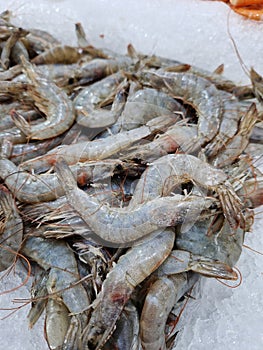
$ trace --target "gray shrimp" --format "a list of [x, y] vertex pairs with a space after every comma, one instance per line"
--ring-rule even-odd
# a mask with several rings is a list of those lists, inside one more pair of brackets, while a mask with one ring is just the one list
[[122, 104], [116, 108], [114, 103], [111, 110], [106, 110], [101, 107], [102, 103], [110, 98], [115, 95], [119, 88], [117, 87], [124, 81], [125, 77], [119, 72], [107, 77], [83, 89], [76, 97], [74, 101], [74, 105], [77, 116], [77, 123], [86, 127], [93, 128], [97, 128], [106, 127], [111, 125], [118, 119], [119, 115], [123, 108]]
[[0, 204], [2, 208], [5, 218], [5, 220], [1, 228], [0, 235], [0, 272], [10, 267], [17, 257], [15, 253], [19, 251], [21, 245], [23, 234], [23, 223], [21, 218], [18, 212], [15, 201], [11, 193], [2, 185], [0, 187]]
[[139, 159], [145, 162], [152, 162], [165, 155], [176, 152], [178, 150], [187, 153], [195, 153], [202, 148], [198, 138], [197, 133], [197, 129], [196, 125], [184, 125], [176, 124], [168, 128], [166, 132], [162, 134], [157, 136], [153, 141], [141, 144], [135, 145], [129, 148], [120, 159]]
[[177, 115], [178, 119], [179, 119], [181, 115], [185, 115], [187, 113], [182, 105], [181, 105], [174, 99], [163, 92], [148, 88], [140, 89], [138, 87], [135, 83], [132, 83], [126, 104], [123, 112], [116, 123], [111, 129], [112, 132], [115, 133], [120, 130], [122, 131], [126, 130], [130, 130], [145, 124], [150, 120], [156, 117], [163, 116]]
[[47, 154], [28, 161], [21, 164], [21, 167], [26, 170], [30, 170], [33, 169], [38, 172], [39, 170], [44, 171], [54, 165], [58, 157], [62, 157], [71, 165], [80, 162], [84, 162], [88, 160], [101, 160], [107, 158], [128, 147], [133, 143], [148, 136], [152, 133], [164, 130], [176, 121], [173, 116], [169, 118], [161, 117], [154, 119], [143, 126], [139, 128], [114, 135], [108, 138], [68, 145], [58, 147], [47, 153]]
[[[102, 289], [94, 303], [94, 310], [88, 325], [83, 334], [83, 342], [86, 350], [92, 345], [96, 350], [100, 350], [111, 334], [118, 319], [126, 303], [129, 299], [136, 286], [143, 281], [155, 270], [160, 266], [170, 253], [174, 242], [174, 233], [170, 230], [165, 229], [165, 234], [161, 233], [153, 239], [132, 248], [118, 260], [118, 262], [108, 275], [102, 286]], [[145, 250], [148, 253], [145, 255]]]
[[131, 208], [139, 203], [142, 203], [157, 196], [161, 196], [169, 194], [176, 185], [192, 180], [205, 189], [210, 189], [216, 192], [219, 196], [220, 201], [225, 215], [233, 227], [243, 223], [242, 209], [242, 204], [231, 185], [227, 180], [227, 175], [221, 170], [211, 166], [207, 163], [191, 155], [181, 154], [171, 154], [160, 158], [149, 165], [149, 166], [141, 177], [137, 185], [129, 206]]
[[141, 344], [139, 334], [139, 321], [138, 312], [136, 308], [131, 301], [128, 301], [123, 310], [121, 314], [119, 319], [116, 324], [116, 328], [112, 335], [107, 342], [103, 347], [103, 350], [111, 350], [116, 348], [124, 350], [141, 350]]
[[198, 116], [198, 134], [203, 143], [210, 142], [217, 133], [220, 125], [222, 114], [222, 102], [217, 89], [212, 83], [205, 79], [190, 73], [180, 73], [164, 72], [162, 69], [157, 71], [145, 71], [139, 74], [143, 84], [144, 83], [148, 83], [153, 87], [165, 92], [177, 98], [180, 98], [189, 103], [195, 108]]
[[79, 69], [75, 72], [75, 77], [78, 81], [78, 85], [85, 85], [101, 79], [107, 76], [122, 70], [128, 69], [132, 65], [132, 61], [129, 57], [125, 56], [118, 56], [111, 59], [94, 59], [86, 63], [81, 65]]
[[[10, 58], [12, 50], [16, 44], [17, 44], [19, 39], [28, 34], [28, 31], [25, 30], [21, 28], [16, 28], [12, 33], [9, 38], [6, 42], [4, 47], [2, 51], [0, 60], [1, 64], [4, 69], [8, 69], [9, 67], [10, 62]], [[27, 53], [25, 58], [28, 58], [28, 54]]]
[[189, 291], [198, 279], [198, 275], [191, 273], [180, 273], [170, 276], [160, 276], [150, 287], [145, 300], [140, 319], [140, 334], [143, 350], [166, 350], [165, 327], [168, 317], [173, 307], [184, 294]]
[[252, 104], [245, 115], [241, 119], [238, 127], [237, 132], [230, 141], [225, 140], [224, 148], [213, 158], [212, 164], [218, 167], [223, 167], [231, 164], [239, 157], [249, 144], [249, 138], [251, 133], [254, 126], [258, 121], [258, 115], [256, 105]]
[[[217, 155], [219, 153], [227, 147], [228, 143], [231, 143], [233, 139], [243, 125], [244, 124], [243, 120], [245, 120], [247, 125], [249, 125], [248, 119], [251, 117], [254, 122], [250, 123], [253, 127], [257, 119], [257, 111], [255, 106], [248, 102], [241, 103], [231, 95], [226, 93], [222, 94], [221, 92], [223, 107], [223, 113], [222, 118], [219, 129], [217, 134], [211, 142], [207, 145], [205, 147], [204, 151], [209, 160], [215, 158]], [[229, 149], [233, 148], [230, 145]], [[248, 129], [248, 135], [250, 132]]]
[[[0, 178], [4, 181], [6, 185], [16, 198], [22, 202], [31, 203], [36, 203], [44, 201], [49, 201], [57, 198], [63, 195], [64, 191], [63, 187], [55, 174], [50, 174], [34, 175], [22, 170], [11, 161], [5, 158], [0, 158]], [[109, 161], [101, 165], [96, 162], [94, 163], [79, 163], [73, 166], [72, 170], [79, 182], [85, 184], [88, 179], [93, 181], [100, 170], [101, 179], [104, 176], [108, 177], [116, 166], [116, 161], [111, 162]]]
[[[176, 237], [176, 247], [181, 250], [184, 250], [198, 256], [202, 256], [202, 258], [214, 259], [215, 263], [211, 262], [211, 271], [217, 273], [216, 267], [221, 267], [215, 262], [219, 262], [227, 265], [231, 268], [235, 265], [241, 254], [245, 231], [239, 227], [234, 231], [226, 220], [219, 216], [216, 221], [212, 218], [197, 221], [190, 229], [182, 230], [178, 229]], [[220, 276], [220, 268], [218, 273]]]
[[46, 284], [48, 293], [57, 293], [56, 296], [62, 298], [63, 302], [71, 313], [79, 313], [84, 311], [89, 307], [90, 303], [85, 290], [81, 284], [77, 283], [79, 280], [79, 276], [78, 269], [74, 254], [72, 251], [64, 241], [53, 240], [49, 240], [33, 236], [27, 238], [22, 248], [22, 253], [29, 257], [33, 260], [45, 270], [50, 270], [49, 272], [48, 279]]
[[10, 156], [10, 160], [14, 162], [14, 163], [18, 165], [22, 162], [44, 154], [55, 147], [56, 147], [61, 144], [62, 141], [64, 137], [64, 135], [60, 135], [54, 138], [42, 141], [37, 141], [33, 143], [14, 144], [12, 148], [12, 151]]
[[70, 128], [74, 121], [75, 117], [72, 104], [69, 98], [64, 91], [58, 88], [55, 84], [36, 74], [34, 67], [31, 63], [27, 62], [22, 58], [25, 72], [29, 81], [29, 92], [39, 110], [45, 114], [47, 118], [45, 121], [36, 125], [30, 125], [22, 116], [15, 112], [13, 114], [15, 124], [30, 138], [42, 140], [54, 137], [62, 133]]
[[43, 30], [37, 29], [28, 29], [29, 33], [26, 37], [22, 39], [22, 41], [27, 49], [29, 49], [29, 48], [39, 55], [43, 52], [48, 50], [55, 46], [57, 46], [61, 43], [49, 33]]
[[77, 187], [77, 184], [68, 166], [64, 161], [60, 160], [56, 165], [57, 174], [65, 191], [69, 202], [82, 219], [86, 222], [94, 233], [102, 239], [109, 242], [110, 246], [115, 245], [119, 246], [124, 244], [129, 246], [133, 242], [142, 238], [154, 232], [158, 235], [158, 230], [163, 228], [181, 223], [185, 220], [185, 216], [188, 211], [187, 220], [191, 221], [196, 219], [197, 212], [200, 213], [200, 208], [209, 207], [213, 201], [208, 198], [203, 198], [191, 196], [185, 198], [179, 195], [172, 197], [163, 197], [154, 199], [140, 205], [140, 204], [131, 209], [127, 208], [114, 208], [102, 203], [95, 198], [88, 195]]

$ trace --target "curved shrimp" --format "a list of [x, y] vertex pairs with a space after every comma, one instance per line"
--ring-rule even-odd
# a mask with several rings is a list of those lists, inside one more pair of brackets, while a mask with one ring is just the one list
[[36, 74], [35, 70], [32, 64], [23, 59], [22, 59], [25, 72], [29, 81], [29, 93], [35, 102], [35, 105], [46, 115], [47, 119], [43, 122], [36, 125], [31, 125], [19, 114], [13, 111], [13, 121], [29, 138], [42, 140], [54, 137], [61, 134], [70, 128], [75, 119], [72, 103], [64, 91], [58, 88], [55, 84]]
[[203, 143], [209, 142], [217, 134], [221, 120], [222, 114], [222, 102], [220, 96], [214, 84], [205, 79], [190, 73], [180, 73], [166, 72], [162, 70], [155, 71], [146, 71], [141, 73], [140, 78], [143, 83], [148, 83], [153, 87], [169, 94], [174, 97], [181, 98], [192, 105], [196, 109], [198, 117], [198, 134]]
[[126, 130], [130, 130], [145, 124], [150, 120], [156, 117], [163, 116], [177, 115], [178, 119], [179, 119], [181, 115], [185, 115], [186, 111], [182, 105], [170, 96], [163, 92], [155, 90], [150, 88], [138, 89], [138, 87], [134, 82], [131, 86], [127, 101], [124, 109], [116, 124], [113, 125], [111, 131], [115, 133], [119, 130], [123, 131]]
[[101, 349], [104, 344], [113, 331], [115, 324], [121, 313], [125, 304], [129, 299], [136, 286], [140, 283], [162, 264], [169, 254], [173, 246], [174, 240], [174, 233], [170, 230], [166, 230], [165, 234], [160, 234], [153, 239], [132, 248], [118, 260], [118, 262], [108, 275], [102, 286], [102, 289], [94, 303], [95, 307], [88, 325], [83, 334], [83, 342], [86, 347], [92, 346], [97, 350]]
[[254, 125], [259, 121], [258, 116], [257, 110], [255, 104], [252, 104], [245, 115], [241, 119], [236, 133], [231, 140], [225, 140], [224, 146], [212, 160], [212, 164], [218, 167], [223, 167], [231, 164], [239, 157], [249, 144], [249, 138], [252, 132]]
[[243, 222], [243, 218], [241, 209], [243, 205], [230, 184], [227, 180], [227, 175], [221, 170], [211, 166], [207, 163], [191, 155], [179, 154], [171, 154], [160, 158], [149, 165], [149, 166], [141, 177], [136, 187], [133, 197], [130, 202], [129, 207], [146, 201], [157, 196], [166, 195], [177, 185], [191, 180], [206, 189], [210, 189], [218, 193], [224, 213], [227, 218], [233, 227]]
[[106, 127], [112, 125], [118, 118], [123, 105], [115, 110], [114, 111], [115, 107], [114, 103], [111, 110], [106, 110], [100, 107], [104, 100], [111, 98], [117, 92], [118, 88], [125, 78], [120, 72], [118, 72], [107, 77], [85, 88], [78, 94], [74, 100], [74, 105], [77, 116], [77, 123], [86, 127], [93, 128]]
[[65, 191], [70, 204], [96, 235], [105, 241], [109, 242], [110, 246], [130, 245], [135, 241], [141, 239], [155, 231], [158, 235], [158, 230], [166, 227], [175, 225], [184, 222], [186, 213], [188, 213], [187, 218], [188, 221], [196, 220], [197, 211], [200, 214], [200, 207], [204, 208], [210, 206], [213, 201], [208, 198], [203, 198], [191, 196], [185, 198], [179, 195], [172, 197], [163, 197], [154, 199], [130, 209], [128, 208], [111, 208], [107, 204], [103, 204], [95, 198], [88, 195], [83, 191], [77, 187], [77, 183], [65, 161], [60, 160], [56, 165], [57, 174]]

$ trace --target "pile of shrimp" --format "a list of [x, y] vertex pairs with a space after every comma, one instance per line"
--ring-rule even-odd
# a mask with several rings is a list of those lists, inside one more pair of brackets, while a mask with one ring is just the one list
[[178, 331], [176, 327], [181, 308], [200, 276], [236, 281], [239, 275], [234, 267], [240, 256], [245, 233], [250, 230], [253, 220], [253, 209], [263, 203], [263, 176], [254, 165], [251, 150], [262, 150], [262, 121], [263, 79], [254, 69], [250, 70], [251, 86], [238, 86], [222, 76], [223, 66], [211, 73], [178, 61], [156, 56], [141, 55], [129, 44], [126, 56], [93, 46], [88, 40], [80, 23], [75, 26], [77, 42], [75, 47], [64, 45], [48, 33], [39, 30], [18, 28], [10, 22], [10, 11], [5, 11], [0, 18], [0, 141], [0, 270], [13, 269], [18, 259], [28, 262], [34, 281], [32, 288], [31, 309], [28, 315], [29, 326], [33, 327], [45, 309], [45, 335], [49, 348], [58, 350], [87, 349], [132, 349], [161, 350], [173, 348]]

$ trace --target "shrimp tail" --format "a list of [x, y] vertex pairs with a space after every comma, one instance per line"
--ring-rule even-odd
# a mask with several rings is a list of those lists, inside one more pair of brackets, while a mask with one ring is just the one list
[[59, 157], [55, 165], [56, 172], [59, 180], [63, 186], [66, 192], [73, 189], [77, 188], [77, 182], [74, 176], [65, 160], [61, 157]]

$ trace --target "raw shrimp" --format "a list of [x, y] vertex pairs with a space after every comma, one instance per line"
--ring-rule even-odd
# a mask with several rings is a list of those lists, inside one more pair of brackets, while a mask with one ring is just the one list
[[36, 74], [33, 65], [23, 59], [23, 66], [30, 84], [28, 93], [30, 94], [39, 110], [45, 114], [47, 118], [45, 122], [40, 123], [36, 125], [31, 125], [20, 115], [15, 112], [13, 114], [15, 124], [30, 138], [42, 140], [54, 137], [61, 134], [70, 128], [74, 121], [75, 117], [72, 104], [65, 92], [58, 88], [55, 84]]
[[[177, 185], [191, 180], [206, 189], [210, 189], [218, 193], [224, 213], [231, 224], [234, 227], [243, 221], [242, 212], [241, 213], [242, 203], [227, 180], [227, 176], [222, 170], [215, 168], [195, 157], [190, 155], [180, 154], [175, 155], [171, 154], [160, 158], [149, 165], [149, 166], [141, 177], [137, 185], [129, 206], [131, 208], [139, 203], [142, 203], [157, 196], [165, 196], [171, 192], [173, 188]], [[203, 209], [200, 205], [200, 211]]]
[[141, 350], [140, 340], [139, 333], [139, 321], [138, 312], [136, 308], [131, 301], [128, 301], [123, 310], [121, 314], [119, 319], [116, 324], [116, 329], [105, 345], [103, 346], [103, 350], [121, 349], [122, 350]]
[[135, 83], [132, 83], [126, 104], [124, 110], [119, 119], [113, 127], [111, 131], [115, 133], [119, 130], [130, 130], [145, 124], [150, 120], [156, 117], [163, 116], [169, 116], [174, 115], [178, 112], [177, 116], [179, 120], [181, 115], [185, 116], [186, 112], [183, 106], [181, 105], [174, 99], [163, 92], [148, 88], [140, 89], [138, 87]]
[[186, 212], [188, 221], [196, 219], [197, 212], [200, 213], [200, 208], [208, 207], [214, 202], [210, 199], [191, 196], [185, 198], [179, 195], [173, 197], [157, 198], [135, 207], [129, 210], [129, 208], [110, 208], [107, 204], [103, 204], [95, 198], [88, 195], [77, 187], [77, 184], [69, 168], [65, 162], [61, 160], [56, 164], [56, 170], [69, 202], [80, 216], [89, 226], [94, 233], [104, 240], [109, 242], [110, 246], [129, 245], [133, 242], [140, 239], [157, 230], [163, 228], [181, 223], [185, 220]]
[[23, 223], [18, 212], [15, 201], [13, 197], [9, 191], [2, 185], [0, 187], [0, 204], [2, 208], [5, 218], [5, 222], [4, 222], [0, 232], [0, 272], [6, 269], [12, 265], [16, 258], [16, 253], [20, 248], [22, 240], [23, 232]]
[[42, 53], [41, 53], [33, 59], [32, 58], [32, 63], [37, 64], [35, 65], [46, 64], [60, 64], [58, 63], [69, 64], [76, 63], [81, 57], [81, 50], [78, 48], [65, 45], [57, 45]]
[[44, 51], [46, 51], [50, 49], [55, 46], [57, 46], [61, 43], [49, 33], [43, 30], [37, 29], [28, 29], [29, 33], [24, 39], [23, 37], [22, 41], [28, 50], [29, 49], [33, 51], [37, 54], [39, 55], [40, 54]]
[[[70, 318], [68, 309], [60, 298], [56, 298], [50, 297], [47, 302], [46, 309], [45, 326], [45, 330], [46, 340], [48, 344], [50, 349], [54, 349], [56, 350], [60, 349], [64, 342], [70, 323]], [[52, 293], [52, 288], [51, 291]]]
[[64, 137], [64, 135], [60, 135], [54, 138], [42, 141], [38, 141], [33, 143], [26, 143], [13, 145], [11, 154], [10, 158], [15, 164], [19, 164], [23, 161], [25, 161], [34, 157], [39, 156], [44, 154], [48, 151], [61, 144], [62, 141]]
[[132, 65], [132, 61], [129, 57], [125, 56], [118, 56], [111, 59], [94, 59], [85, 64], [82, 64], [75, 74], [75, 77], [78, 81], [78, 85], [85, 85], [103, 78], [114, 73], [123, 69], [128, 69]]
[[162, 134], [157, 136], [152, 142], [148, 142], [143, 144], [139, 144], [131, 147], [125, 152], [124, 150], [124, 155], [119, 158], [124, 159], [139, 159], [145, 162], [152, 162], [163, 156], [167, 155], [169, 153], [174, 153], [177, 149], [185, 153], [195, 153], [202, 148], [198, 138], [197, 133], [197, 129], [196, 125], [185, 125], [175, 124], [169, 128], [166, 132]]
[[240, 121], [248, 114], [252, 115], [251, 108], [251, 103], [245, 102], [240, 102], [231, 95], [224, 92], [220, 93], [223, 105], [223, 113], [221, 122], [216, 136], [210, 142], [205, 148], [205, 152], [206, 156], [210, 159], [216, 156], [221, 150], [225, 148], [227, 143], [231, 141], [234, 136], [238, 131], [240, 125]]
[[218, 167], [223, 167], [231, 164], [239, 157], [249, 144], [249, 138], [251, 133], [254, 126], [258, 121], [258, 115], [255, 104], [252, 104], [248, 111], [242, 118], [238, 127], [237, 132], [229, 142], [226, 138], [224, 147], [215, 157], [212, 162], [212, 164]]
[[[244, 238], [244, 229], [238, 228], [233, 232], [233, 231], [228, 222], [219, 216], [216, 221], [212, 218], [196, 222], [194, 226], [187, 230], [178, 230], [176, 237], [176, 247], [179, 249], [184, 250], [193, 254], [221, 262], [228, 265], [232, 268], [238, 260], [242, 251], [242, 246]], [[216, 263], [215, 265], [215, 272], [216, 270]]]
[[158, 278], [150, 287], [145, 300], [140, 319], [140, 333], [143, 350], [166, 350], [165, 327], [168, 317], [173, 307], [184, 294], [191, 289], [198, 278], [198, 274], [188, 273], [181, 273], [171, 276], [163, 276]]
[[[9, 38], [6, 42], [1, 54], [1, 58], [0, 60], [1, 64], [4, 69], [9, 69], [11, 51], [20, 38], [27, 35], [28, 33], [29, 32], [21, 28], [19, 28], [14, 30]], [[29, 56], [25, 57], [28, 58], [28, 57]]]
[[261, 75], [256, 72], [253, 68], [251, 68], [250, 73], [250, 77], [254, 93], [256, 97], [261, 104], [263, 103], [263, 79]]
[[49, 240], [33, 236], [27, 238], [21, 251], [40, 265], [45, 271], [50, 270], [46, 286], [49, 293], [57, 293], [57, 297], [62, 297], [63, 302], [71, 313], [79, 313], [87, 309], [90, 303], [83, 285], [77, 283], [79, 280], [79, 275], [77, 265], [74, 254], [64, 241], [53, 240]]
[[[36, 203], [44, 201], [49, 201], [59, 197], [64, 194], [64, 190], [57, 177], [56, 174], [50, 174], [34, 175], [22, 170], [11, 161], [4, 158], [0, 158], [0, 178], [4, 181], [6, 185], [16, 198], [22, 202], [32, 203]], [[100, 166], [97, 162], [89, 163], [79, 163], [71, 169], [80, 183], [85, 184], [89, 179], [93, 182], [100, 171], [100, 175], [108, 177], [116, 166], [117, 159], [116, 161], [105, 162], [105, 165]]]
[[166, 72], [162, 70], [158, 70], [157, 72], [151, 71], [145, 71], [139, 74], [140, 79], [143, 84], [147, 83], [154, 87], [171, 95], [176, 98], [180, 98], [189, 103], [195, 108], [198, 116], [198, 133], [203, 143], [209, 142], [217, 134], [221, 120], [222, 114], [222, 102], [217, 89], [212, 83], [205, 79], [189, 73], [178, 73]]
[[[4, 131], [8, 133], [9, 131], [10, 133], [10, 128], [14, 127], [15, 125], [12, 118], [9, 114], [7, 115], [3, 115], [2, 113], [0, 121], [0, 132]], [[21, 105], [18, 110], [23, 113], [23, 115], [25, 118], [27, 120], [31, 122], [31, 121], [36, 119], [40, 117], [38, 113], [36, 111], [32, 110], [27, 110], [27, 108], [23, 109], [21, 109]], [[12, 106], [12, 105], [18, 107], [18, 104], [11, 104], [8, 113], [13, 109]], [[0, 139], [4, 139], [4, 136], [0, 134]]]
[[21, 168], [29, 170], [33, 169], [36, 171], [43, 171], [48, 169], [55, 164], [58, 157], [61, 156], [66, 160], [68, 164], [74, 164], [78, 162], [83, 162], [87, 160], [101, 160], [109, 157], [125, 149], [135, 142], [150, 135], [161, 130], [166, 130], [166, 128], [173, 124], [175, 120], [174, 117], [167, 118], [163, 117], [159, 117], [152, 120], [142, 127], [132, 130], [120, 133], [104, 139], [102, 139], [63, 146], [56, 148], [44, 155], [28, 161], [21, 164]]
[[125, 78], [120, 72], [118, 72], [107, 77], [83, 89], [77, 96], [74, 101], [74, 105], [77, 116], [77, 123], [86, 127], [93, 128], [97, 128], [106, 127], [111, 125], [118, 119], [119, 115], [123, 108], [123, 104], [114, 108], [114, 103], [111, 110], [108, 110], [101, 108], [101, 104], [106, 100], [110, 98], [115, 95], [119, 88], [118, 87]]
[[238, 276], [236, 272], [226, 263], [199, 255], [196, 255], [184, 250], [173, 250], [169, 256], [163, 264], [156, 270], [155, 275], [161, 276], [174, 275], [190, 271], [200, 274], [206, 277], [211, 277], [229, 280], [237, 280]]
[[161, 233], [153, 239], [132, 248], [118, 260], [118, 262], [108, 275], [104, 282], [100, 293], [94, 303], [94, 310], [87, 328], [84, 330], [83, 339], [84, 348], [87, 349], [91, 347], [97, 350], [101, 349], [113, 331], [115, 324], [136, 286], [139, 284], [155, 270], [160, 266], [170, 253], [174, 242], [174, 233], [170, 230], [165, 229], [165, 233]]

